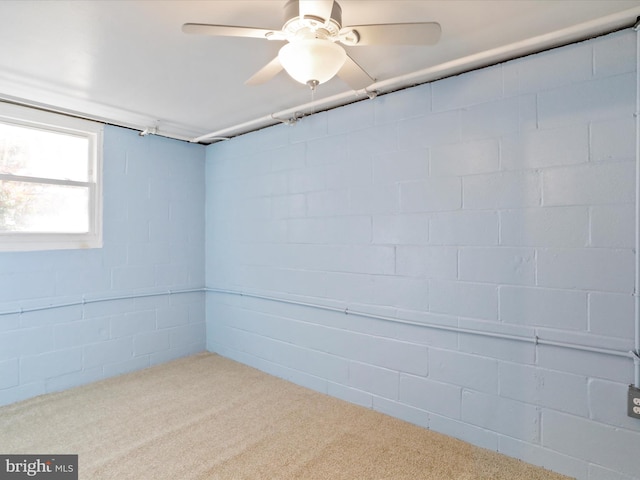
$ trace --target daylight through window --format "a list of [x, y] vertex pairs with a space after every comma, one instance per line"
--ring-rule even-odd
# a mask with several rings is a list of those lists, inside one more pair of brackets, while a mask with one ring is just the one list
[[95, 248], [101, 246], [101, 164], [102, 124], [7, 104], [0, 104], [0, 250], [39, 250], [69, 248]]

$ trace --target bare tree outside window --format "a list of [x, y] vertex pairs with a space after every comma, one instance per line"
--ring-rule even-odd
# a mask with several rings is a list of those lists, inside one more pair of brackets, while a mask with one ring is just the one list
[[[0, 181], [0, 230], [11, 231], [21, 230], [24, 226], [25, 219], [29, 214], [31, 201], [35, 192], [35, 185], [14, 182]], [[26, 158], [24, 152], [20, 147], [10, 142], [8, 138], [4, 136], [0, 136], [0, 173], [16, 175], [19, 175], [24, 167]]]
[[85, 138], [40, 130], [19, 125], [0, 124], [0, 176], [0, 214], [0, 231], [15, 232], [43, 232], [62, 233], [69, 232], [80, 233], [88, 231], [88, 207], [89, 197], [86, 182], [88, 175], [87, 142]]
[[101, 144], [103, 126], [99, 123], [0, 103], [0, 250], [28, 250], [70, 248], [95, 248], [102, 246], [101, 169]]

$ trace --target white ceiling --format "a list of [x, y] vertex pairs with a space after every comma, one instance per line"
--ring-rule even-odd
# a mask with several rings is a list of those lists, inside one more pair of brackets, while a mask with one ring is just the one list
[[[59, 0], [0, 0], [0, 98], [82, 115], [142, 130], [155, 127], [160, 135], [209, 143], [213, 137], [231, 136], [277, 122], [270, 117], [288, 118], [298, 111], [305, 113], [312, 99], [310, 89], [293, 81], [283, 72], [267, 83], [256, 86], [243, 85], [249, 77], [276, 56], [281, 43], [249, 38], [212, 37], [182, 34], [181, 25], [188, 22], [237, 25], [281, 29], [285, 0], [188, 1], [114, 0], [73, 1]], [[351, 56], [377, 81], [369, 89], [382, 93], [409, 84], [424, 82], [632, 25], [640, 14], [640, 0], [488, 0], [340, 0], [344, 25], [433, 21], [442, 24], [442, 36], [438, 45], [427, 47], [401, 46], [349, 47]], [[318, 87], [312, 106], [313, 111], [366, 98], [365, 91], [355, 92], [337, 77]]]

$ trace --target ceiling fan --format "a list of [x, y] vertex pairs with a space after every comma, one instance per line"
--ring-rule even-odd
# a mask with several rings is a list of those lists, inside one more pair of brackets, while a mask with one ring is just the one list
[[248, 85], [256, 85], [268, 81], [284, 69], [295, 80], [313, 89], [337, 75], [355, 91], [373, 84], [374, 79], [348, 55], [342, 45], [349, 47], [384, 45], [433, 45], [439, 40], [441, 33], [440, 24], [433, 22], [376, 24], [351, 26], [342, 27], [342, 10], [338, 2], [331, 0], [288, 0], [284, 7], [285, 22], [281, 30], [273, 30], [251, 27], [189, 23], [183, 24], [182, 31], [189, 34], [201, 34], [215, 36], [248, 37], [287, 42], [280, 50], [277, 56], [245, 82]]

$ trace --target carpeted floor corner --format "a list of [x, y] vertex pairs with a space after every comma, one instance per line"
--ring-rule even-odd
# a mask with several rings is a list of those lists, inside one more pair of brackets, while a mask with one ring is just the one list
[[566, 477], [416, 426], [371, 410], [320, 394], [214, 354], [203, 353], [151, 368], [66, 391], [42, 396], [0, 408], [0, 454], [79, 454], [79, 479], [93, 480], [200, 479], [279, 479], [454, 480], [479, 479], [510, 480], [560, 480]]

